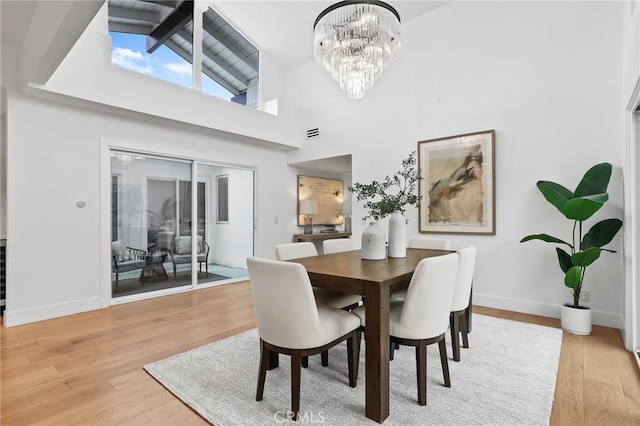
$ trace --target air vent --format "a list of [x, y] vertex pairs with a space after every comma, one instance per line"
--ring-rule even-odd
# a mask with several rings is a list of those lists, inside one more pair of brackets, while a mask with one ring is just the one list
[[320, 136], [320, 129], [318, 128], [314, 128], [306, 131], [306, 138], [309, 139], [319, 138]]

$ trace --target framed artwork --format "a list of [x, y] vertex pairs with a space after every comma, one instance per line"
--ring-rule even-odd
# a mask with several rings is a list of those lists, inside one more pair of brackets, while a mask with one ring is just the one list
[[418, 141], [418, 163], [423, 180], [419, 183], [419, 192], [422, 197], [419, 212], [419, 232], [424, 233], [447, 233], [495, 235], [495, 130], [483, 131], [422, 141]]
[[305, 226], [305, 215], [300, 215], [300, 209], [301, 201], [306, 200], [311, 200], [315, 201], [316, 213], [312, 215], [312, 219], [313, 225], [338, 225], [343, 224], [344, 220], [341, 212], [344, 199], [344, 181], [310, 176], [298, 175], [297, 198], [298, 226]]

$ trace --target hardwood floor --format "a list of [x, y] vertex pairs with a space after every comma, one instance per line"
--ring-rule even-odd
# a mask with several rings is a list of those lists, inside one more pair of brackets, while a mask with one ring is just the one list
[[[1, 329], [0, 423], [5, 426], [34, 424], [49, 425], [75, 424], [92, 425], [207, 425], [205, 421], [167, 391], [141, 368], [146, 364], [255, 327], [255, 322], [249, 284], [245, 282], [116, 306], [105, 309], [27, 325]], [[564, 333], [554, 402], [550, 425], [640, 425], [640, 373], [632, 354], [624, 350], [619, 330], [594, 326], [593, 335], [584, 337]], [[474, 306], [475, 312], [511, 319], [558, 327], [558, 320]], [[514, 348], [514, 350], [535, 350], [535, 348]]]

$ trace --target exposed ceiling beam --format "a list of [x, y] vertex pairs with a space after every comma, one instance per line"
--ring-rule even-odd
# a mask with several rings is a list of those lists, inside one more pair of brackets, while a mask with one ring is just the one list
[[[206, 67], [203, 67], [203, 71], [207, 76], [211, 78], [223, 87], [228, 91], [234, 95], [240, 94], [239, 93], [238, 89], [234, 87], [226, 81]], [[192, 62], [191, 53], [186, 51], [176, 43], [169, 39], [165, 44], [172, 50], [177, 54], [190, 63]]]
[[147, 35], [151, 32], [153, 28], [151, 25], [135, 24], [115, 23], [109, 22], [109, 32], [116, 32], [132, 34], [136, 34]]
[[209, 23], [205, 21], [203, 24], [203, 29], [216, 40], [224, 46], [237, 57], [251, 67], [253, 70], [258, 71], [258, 66], [257, 61], [253, 58], [240, 51], [235, 45], [225, 43], [225, 36], [220, 31], [215, 28]]
[[161, 23], [148, 35], [146, 44], [148, 53], [152, 53], [159, 47], [193, 20], [194, 3], [193, 0], [185, 0]]
[[238, 70], [230, 66], [228, 62], [220, 60], [222, 59], [216, 55], [212, 56], [208, 56], [206, 51], [203, 51], [203, 56], [205, 56], [221, 68], [228, 73], [235, 79], [241, 83], [244, 87], [248, 86], [248, 79], [244, 76], [238, 72]]
[[[237, 70], [237, 69], [230, 66], [229, 62], [223, 60], [219, 57], [215, 55], [212, 56], [208, 55], [206, 50], [203, 50], [202, 54], [212, 61], [221, 68], [228, 73], [242, 85], [243, 85], [245, 89], [248, 85], [248, 79]], [[183, 30], [178, 33], [178, 35], [191, 44], [190, 40], [193, 35]], [[238, 90], [239, 89], [235, 88], [230, 92], [237, 94]], [[224, 79], [218, 78], [213, 79], [218, 82]], [[210, 71], [212, 72], [206, 73], [209, 77], [214, 78], [209, 74], [214, 71]], [[190, 56], [189, 59], [183, 58], [189, 62], [191, 62]], [[225, 85], [225, 88], [229, 89]]]
[[169, 7], [168, 8], [174, 9], [182, 2], [179, 0], [139, 0], [148, 3]]
[[162, 20], [162, 15], [159, 10], [141, 10], [126, 8], [118, 6], [115, 6], [109, 3], [108, 8], [108, 13], [110, 18], [116, 18], [148, 22], [159, 24]]

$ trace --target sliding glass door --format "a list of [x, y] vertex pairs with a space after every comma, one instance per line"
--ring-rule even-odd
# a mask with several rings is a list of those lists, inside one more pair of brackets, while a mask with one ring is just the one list
[[[179, 287], [205, 285], [246, 276], [245, 259], [253, 254], [253, 186], [254, 174], [252, 170], [130, 153], [113, 151], [111, 155], [112, 173], [112, 240], [111, 245], [112, 297], [121, 297]], [[192, 186], [192, 176], [197, 169], [197, 184]]]

